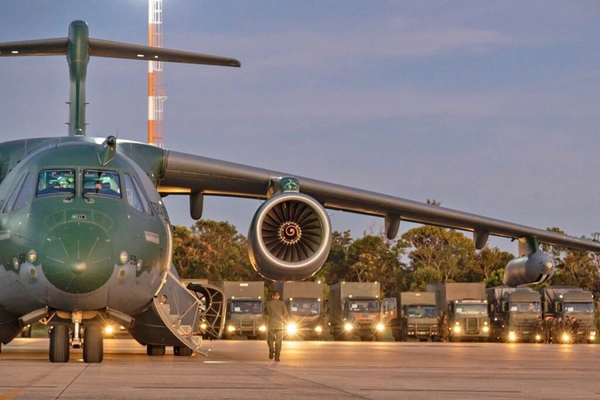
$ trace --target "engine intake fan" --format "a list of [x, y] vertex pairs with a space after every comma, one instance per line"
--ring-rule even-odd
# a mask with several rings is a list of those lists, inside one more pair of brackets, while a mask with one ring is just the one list
[[317, 272], [326, 261], [331, 245], [331, 226], [329, 218], [323, 206], [311, 197], [301, 193], [293, 192], [285, 192], [272, 197], [257, 210], [250, 225], [248, 237], [249, 243], [249, 258], [255, 270], [264, 277], [275, 281], [302, 280], [309, 278]]

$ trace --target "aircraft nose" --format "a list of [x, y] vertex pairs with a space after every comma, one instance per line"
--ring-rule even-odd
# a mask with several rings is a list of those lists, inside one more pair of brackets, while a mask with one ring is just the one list
[[68, 222], [56, 226], [49, 231], [45, 242], [41, 261], [43, 272], [52, 285], [63, 291], [75, 294], [89, 293], [99, 288], [107, 282], [113, 273], [115, 262], [113, 258], [113, 246], [109, 236], [105, 229], [98, 224], [86, 222]]

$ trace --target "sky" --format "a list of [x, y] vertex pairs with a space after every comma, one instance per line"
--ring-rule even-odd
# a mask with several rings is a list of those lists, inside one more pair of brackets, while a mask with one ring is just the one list
[[[280, 171], [419, 201], [435, 200], [445, 207], [539, 228], [558, 227], [570, 235], [591, 237], [600, 227], [598, 175], [600, 171], [600, 2], [594, 0], [568, 1], [410, 1], [380, 0], [228, 1], [163, 0], [163, 47], [232, 57], [241, 61], [241, 69], [165, 63], [163, 77], [168, 97], [164, 104], [163, 134], [164, 148]], [[67, 37], [69, 22], [79, 19], [89, 23], [90, 37], [139, 44], [148, 44], [148, 0], [0, 0], [0, 42]], [[63, 56], [0, 59], [0, 140], [67, 135], [69, 83], [67, 63]], [[87, 81], [87, 136], [102, 137], [111, 136], [143, 142], [147, 141], [147, 66], [145, 62], [91, 57]], [[260, 201], [256, 200], [207, 198], [203, 218], [231, 222], [244, 236]], [[354, 238], [381, 231], [383, 220], [337, 211], [329, 212], [334, 231], [349, 230]], [[192, 226], [187, 197], [168, 196], [165, 201], [174, 225]], [[489, 244], [516, 254], [516, 245], [505, 239], [495, 238]], [[402, 223], [401, 233], [417, 225]]]

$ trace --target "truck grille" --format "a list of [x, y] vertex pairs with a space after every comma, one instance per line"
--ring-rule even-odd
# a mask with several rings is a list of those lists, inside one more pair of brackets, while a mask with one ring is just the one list
[[465, 328], [467, 333], [478, 333], [479, 331], [479, 319], [475, 317], [476, 318], [466, 318], [465, 324]]

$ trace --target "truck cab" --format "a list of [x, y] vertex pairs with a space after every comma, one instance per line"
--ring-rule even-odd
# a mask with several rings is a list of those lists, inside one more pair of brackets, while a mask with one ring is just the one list
[[380, 297], [380, 282], [340, 282], [330, 286], [330, 297], [329, 301], [330, 321], [329, 321], [331, 332], [335, 340], [343, 340], [352, 337], [359, 337], [361, 341], [381, 340], [385, 326], [382, 301]]
[[448, 315], [450, 323], [450, 330], [449, 337], [450, 341], [487, 341], [489, 337], [490, 326], [486, 300], [462, 299], [453, 301], [448, 304]]
[[390, 322], [391, 330], [394, 337], [395, 341], [407, 341], [412, 339], [424, 342], [429, 340], [434, 341], [438, 341], [438, 316], [437, 307], [435, 301], [435, 294], [428, 292], [402, 292], [399, 297], [400, 303], [400, 314], [398, 318]]
[[529, 288], [524, 287], [520, 288], [514, 288], [506, 286], [500, 286], [487, 289], [488, 299], [488, 307], [491, 328], [490, 339], [499, 342], [540, 342], [544, 341], [544, 336], [543, 327], [540, 327], [541, 323], [542, 312], [541, 301], [539, 293]]
[[593, 294], [578, 287], [566, 286], [549, 286], [542, 289], [541, 293], [543, 304], [543, 310], [544, 318], [552, 322], [551, 334], [553, 343], [584, 343], [582, 342], [595, 343], [597, 336], [597, 329], [595, 323], [595, 306]]
[[260, 281], [254, 282], [223, 282], [222, 286], [227, 299], [227, 310], [224, 331], [222, 335], [224, 339], [230, 339], [237, 336], [245, 336], [249, 339], [266, 339], [267, 328], [263, 313], [264, 282]]

